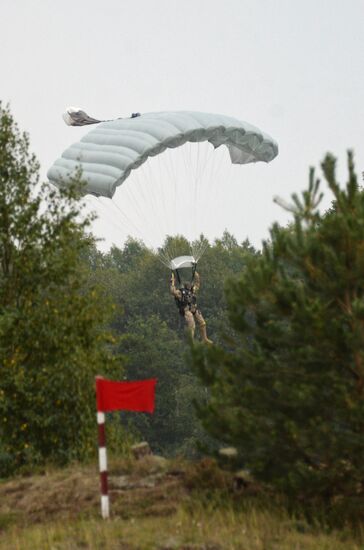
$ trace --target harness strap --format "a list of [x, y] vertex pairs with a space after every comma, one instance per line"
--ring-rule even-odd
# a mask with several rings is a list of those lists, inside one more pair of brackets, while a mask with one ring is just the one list
[[196, 297], [191, 290], [180, 288], [181, 298], [175, 297], [175, 301], [178, 308], [180, 312], [180, 314], [184, 316], [186, 307], [187, 307], [194, 315], [197, 309], [197, 302]]

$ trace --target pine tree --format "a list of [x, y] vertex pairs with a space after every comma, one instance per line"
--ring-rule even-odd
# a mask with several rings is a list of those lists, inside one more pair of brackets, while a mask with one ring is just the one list
[[227, 284], [226, 291], [230, 322], [238, 335], [235, 340], [228, 339], [225, 346], [202, 347], [196, 345], [192, 351], [192, 362], [211, 394], [208, 406], [199, 405], [199, 413], [208, 432], [213, 436], [238, 448], [241, 461], [259, 479], [272, 484], [297, 501], [310, 502], [316, 499], [328, 502], [334, 507], [346, 510], [348, 501], [355, 502], [357, 514], [363, 513], [358, 503], [362, 502], [364, 487], [364, 253], [364, 193], [360, 188], [355, 174], [352, 154], [348, 153], [348, 182], [342, 189], [336, 180], [334, 158], [328, 154], [322, 164], [324, 176], [334, 198], [331, 209], [322, 216], [317, 209], [320, 199], [319, 183], [311, 169], [309, 186], [300, 199], [296, 194], [289, 209], [294, 213], [294, 222], [286, 229], [275, 224], [260, 256], [251, 256], [241, 276]]

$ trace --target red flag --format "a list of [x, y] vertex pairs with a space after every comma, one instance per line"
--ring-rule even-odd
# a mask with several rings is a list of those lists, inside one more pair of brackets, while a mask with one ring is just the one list
[[96, 386], [97, 408], [98, 412], [108, 412], [116, 410], [123, 410], [154, 413], [155, 386], [158, 379], [153, 379], [138, 381], [130, 381], [120, 382], [108, 380], [101, 378], [96, 378]]

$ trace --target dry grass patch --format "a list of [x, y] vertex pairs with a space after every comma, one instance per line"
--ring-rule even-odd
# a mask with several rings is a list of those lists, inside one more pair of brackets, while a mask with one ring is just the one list
[[159, 518], [143, 517], [124, 520], [117, 517], [109, 521], [94, 518], [70, 522], [55, 522], [41, 526], [35, 525], [23, 530], [13, 527], [8, 530], [0, 542], [0, 549], [43, 550], [77, 550], [81, 549], [96, 550], [178, 550], [358, 550], [362, 547], [350, 539], [344, 539], [340, 533], [327, 534], [307, 528], [307, 532], [301, 532], [302, 526], [298, 531], [296, 523], [288, 518], [284, 513], [258, 512], [253, 509], [238, 513], [233, 510], [213, 511], [203, 509], [197, 505], [195, 513], [191, 514], [182, 507], [173, 515]]
[[0, 483], [0, 517], [9, 514], [14, 514], [25, 522], [30, 523], [44, 521], [62, 516], [73, 517], [77, 516], [81, 510], [85, 512], [94, 508], [98, 505], [99, 495], [97, 481], [97, 472], [94, 466], [90, 467], [72, 467], [26, 478], [18, 478]]
[[314, 528], [303, 521], [295, 521], [282, 509], [273, 505], [267, 495], [258, 491], [258, 497], [252, 497], [248, 489], [235, 490], [233, 475], [221, 471], [213, 461], [207, 460], [194, 464], [175, 461], [167, 462], [145, 457], [135, 463], [131, 460], [112, 460], [110, 466], [111, 520], [101, 521], [99, 507], [99, 481], [96, 466], [76, 466], [26, 478], [19, 478], [0, 483], [0, 549], [41, 550], [112, 549], [137, 550], [226, 550], [359, 550], [360, 546], [349, 533], [327, 533], [321, 528]]

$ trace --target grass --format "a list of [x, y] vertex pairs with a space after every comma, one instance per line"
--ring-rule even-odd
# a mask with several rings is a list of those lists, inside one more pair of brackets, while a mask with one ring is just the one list
[[347, 540], [339, 533], [327, 534], [313, 530], [289, 519], [284, 513], [280, 514], [253, 510], [237, 513], [232, 509], [210, 512], [200, 508], [192, 515], [181, 507], [173, 516], [159, 518], [147, 517], [125, 520], [116, 517], [106, 521], [95, 518], [30, 526], [24, 529], [14, 526], [9, 528], [0, 540], [0, 548], [25, 550], [44, 549], [54, 550], [63, 549], [71, 550], [84, 548], [97, 550], [102, 549], [167, 549], [181, 548], [189, 549], [196, 548], [214, 550], [223, 549], [230, 550], [297, 550], [304, 549], [327, 550], [356, 550], [363, 547], [353, 541]]
[[[130, 461], [114, 463], [111, 469], [119, 475], [127, 476], [132, 488], [111, 491], [111, 520], [102, 520], [99, 515], [98, 474], [94, 466], [78, 466], [28, 478], [20, 478], [0, 483], [0, 550], [76, 550], [80, 549], [101, 550], [146, 550], [150, 549], [169, 550], [236, 550], [357, 550], [364, 547], [360, 539], [345, 531], [329, 532], [322, 527], [313, 527], [301, 519], [294, 519], [283, 509], [272, 503], [267, 504], [267, 497], [246, 494], [230, 495], [227, 490], [229, 479], [209, 463], [193, 465], [172, 462], [165, 466], [155, 465], [149, 457], [132, 465]], [[154, 474], [155, 486], [150, 486], [150, 480]], [[209, 474], [214, 485], [208, 487]]]

